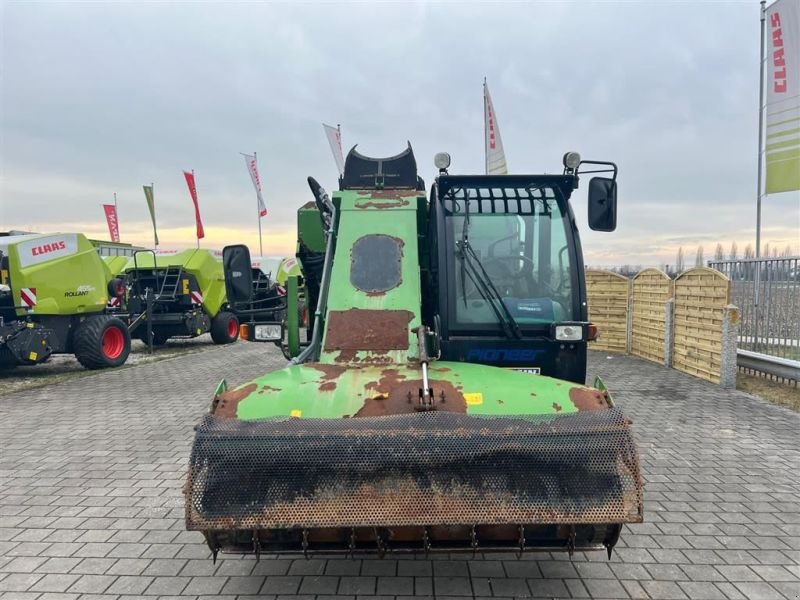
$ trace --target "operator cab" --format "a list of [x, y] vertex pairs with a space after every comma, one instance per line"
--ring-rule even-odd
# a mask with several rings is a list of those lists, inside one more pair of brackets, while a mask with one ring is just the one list
[[[447, 174], [444, 168], [433, 186], [429, 205], [430, 289], [438, 291], [427, 299], [426, 313], [439, 335], [442, 359], [490, 364], [585, 383], [586, 343], [593, 335], [594, 328], [588, 322], [582, 250], [569, 200], [578, 183], [577, 166], [560, 175], [459, 176]], [[590, 187], [590, 202], [597, 206], [589, 211], [596, 223], [608, 228], [615, 217], [616, 186], [598, 184], [594, 179]], [[597, 212], [606, 209], [605, 222]]]

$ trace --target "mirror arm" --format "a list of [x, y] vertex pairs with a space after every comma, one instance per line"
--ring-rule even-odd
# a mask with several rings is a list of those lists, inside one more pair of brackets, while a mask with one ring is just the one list
[[[602, 173], [613, 172], [612, 180], [616, 180], [618, 169], [616, 163], [608, 161], [598, 161], [582, 160], [579, 165], [575, 174], [577, 175], [593, 173]], [[585, 164], [590, 165], [604, 165], [611, 168], [603, 169], [584, 171], [580, 171], [580, 167]]]

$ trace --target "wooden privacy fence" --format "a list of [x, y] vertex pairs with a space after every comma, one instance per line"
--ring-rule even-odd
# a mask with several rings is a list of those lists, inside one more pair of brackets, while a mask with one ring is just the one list
[[686, 271], [678, 276], [675, 281], [675, 295], [672, 362], [673, 367], [704, 379], [719, 383], [722, 369], [723, 323], [726, 309], [730, 303], [730, 281], [721, 273], [708, 267], [698, 267]]
[[666, 358], [665, 342], [667, 327], [667, 303], [672, 297], [672, 281], [666, 273], [657, 269], [649, 268], [638, 273], [632, 280], [632, 291], [631, 306], [632, 310], [631, 327], [631, 339], [630, 352], [637, 356], [657, 362], [664, 363]]
[[589, 319], [599, 326], [600, 339], [589, 347], [600, 350], [625, 352], [678, 369], [726, 387], [734, 387], [736, 372], [736, 329], [738, 325], [738, 310], [730, 304], [730, 282], [722, 273], [706, 267], [697, 267], [683, 272], [673, 281], [659, 269], [644, 269], [630, 280], [610, 271], [586, 270]]
[[629, 281], [626, 277], [609, 271], [593, 270], [586, 270], [585, 274], [588, 300], [589, 320], [598, 326], [600, 336], [597, 341], [593, 343], [592, 348], [600, 350], [623, 352], [627, 351], [628, 327], [628, 309]]

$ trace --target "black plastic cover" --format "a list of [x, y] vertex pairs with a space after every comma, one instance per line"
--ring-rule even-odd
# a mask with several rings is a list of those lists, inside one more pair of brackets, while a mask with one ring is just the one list
[[367, 157], [358, 153], [355, 145], [349, 152], [346, 158], [344, 172], [340, 182], [340, 189], [377, 189], [398, 188], [419, 189], [420, 181], [417, 175], [417, 165], [410, 142], [406, 150], [394, 156], [385, 158], [375, 158]]

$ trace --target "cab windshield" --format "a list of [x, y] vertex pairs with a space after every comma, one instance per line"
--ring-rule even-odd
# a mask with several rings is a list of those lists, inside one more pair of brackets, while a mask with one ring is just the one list
[[[454, 188], [448, 191], [444, 203], [449, 238], [452, 243], [452, 274], [455, 285], [450, 308], [455, 317], [454, 326], [464, 328], [497, 327], [498, 323], [510, 316], [520, 329], [574, 319], [570, 256], [566, 226], [568, 222], [563, 213], [554, 187], [544, 186], [513, 189]], [[498, 307], [500, 300], [504, 306]]]

